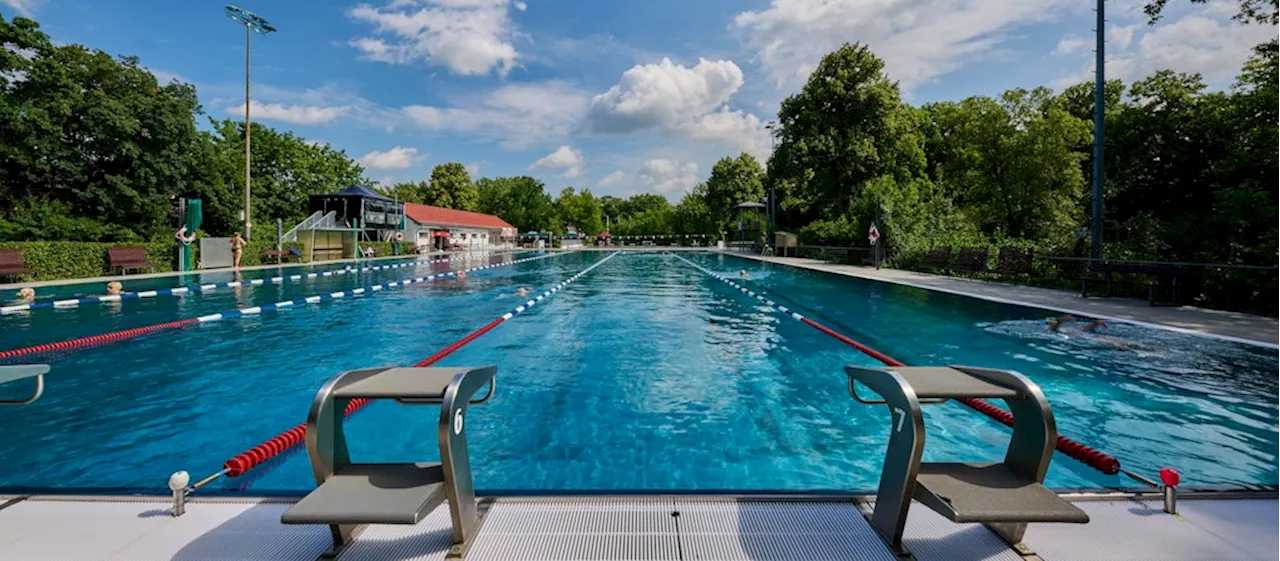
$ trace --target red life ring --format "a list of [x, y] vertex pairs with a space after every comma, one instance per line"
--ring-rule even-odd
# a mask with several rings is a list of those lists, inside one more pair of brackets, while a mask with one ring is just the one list
[[179, 241], [185, 245], [189, 245], [195, 240], [197, 236], [195, 233], [191, 233], [189, 236], [185, 235], [187, 228], [183, 225], [175, 234], [175, 238]]

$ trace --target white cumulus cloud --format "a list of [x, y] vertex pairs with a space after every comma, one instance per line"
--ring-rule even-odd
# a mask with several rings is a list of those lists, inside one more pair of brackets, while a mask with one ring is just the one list
[[[1128, 15], [1136, 23], [1125, 26], [1114, 26], [1108, 29], [1106, 74], [1108, 79], [1121, 79], [1128, 83], [1150, 76], [1159, 70], [1201, 74], [1207, 84], [1221, 86], [1227, 84], [1235, 77], [1254, 46], [1276, 36], [1276, 28], [1270, 25], [1242, 24], [1229, 20], [1235, 12], [1224, 9], [1223, 4], [1211, 4], [1202, 8], [1191, 10], [1176, 18], [1165, 17], [1154, 28], [1142, 24], [1146, 17], [1140, 13]], [[1092, 79], [1094, 64], [1092, 52], [1078, 54], [1082, 57], [1080, 68], [1053, 81], [1054, 87], [1065, 87]], [[1053, 54], [1072, 54], [1059, 48]]]
[[772, 0], [766, 9], [738, 13], [730, 27], [743, 33], [746, 45], [761, 66], [772, 75], [779, 85], [793, 85], [807, 79], [823, 55], [836, 49], [846, 42], [860, 42], [867, 45], [886, 62], [886, 73], [909, 89], [981, 60], [995, 52], [1022, 26], [1054, 20], [1063, 11], [1079, 4], [1072, 0], [920, 0], [911, 2], [880, 0]]
[[402, 169], [410, 167], [414, 164], [418, 157], [418, 149], [410, 147], [397, 146], [385, 151], [372, 151], [357, 159], [358, 163], [367, 169], [373, 170]]
[[516, 63], [519, 54], [513, 42], [518, 30], [509, 17], [509, 0], [426, 0], [419, 2], [397, 0], [381, 8], [362, 3], [350, 11], [349, 16], [354, 20], [372, 25], [378, 37], [359, 37], [348, 42], [370, 59], [395, 64], [423, 61], [445, 67], [459, 75], [484, 75], [492, 71], [505, 76]]
[[616, 170], [598, 181], [596, 186], [603, 188], [611, 187], [620, 184], [626, 177], [626, 173], [620, 170]]
[[562, 145], [556, 150], [533, 163], [529, 169], [549, 168], [554, 169], [564, 169], [563, 176], [569, 178], [576, 177], [581, 174], [584, 163], [584, 158], [581, 152], [567, 145]]
[[742, 111], [725, 109], [704, 115], [696, 121], [679, 127], [682, 135], [689, 139], [713, 141], [728, 145], [753, 156], [762, 164], [766, 163], [771, 152], [770, 136], [764, 122], [754, 115]]
[[27, 17], [34, 15], [36, 8], [42, 4], [44, 0], [0, 0], [0, 4], [12, 8], [19, 15]]
[[653, 128], [671, 128], [710, 112], [725, 103], [744, 83], [742, 70], [730, 60], [710, 61], [702, 58], [694, 67], [684, 67], [664, 58], [657, 64], [638, 65], [626, 71], [617, 85], [594, 97], [591, 103], [590, 117], [592, 128], [598, 132], [623, 133]]
[[640, 178], [660, 193], [683, 193], [689, 191], [698, 184], [699, 180], [697, 163], [685, 162], [664, 158], [647, 160], [636, 173]]
[[[327, 123], [344, 115], [350, 110], [350, 106], [330, 106], [290, 105], [271, 103], [265, 103], [254, 100], [251, 107], [250, 119], [273, 120], [302, 125], [314, 125]], [[234, 115], [243, 116], [245, 112], [245, 104], [242, 103], [236, 106], [227, 108], [228, 112]]]
[[588, 105], [588, 94], [565, 82], [552, 81], [548, 82], [510, 84], [482, 94], [459, 99], [455, 104], [444, 107], [417, 105], [407, 106], [401, 111], [415, 124], [425, 129], [466, 133], [497, 142], [505, 149], [519, 149], [567, 137], [581, 119]]

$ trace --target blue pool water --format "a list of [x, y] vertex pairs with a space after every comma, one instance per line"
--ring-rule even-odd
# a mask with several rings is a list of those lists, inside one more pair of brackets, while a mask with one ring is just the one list
[[[496, 398], [470, 411], [469, 440], [477, 488], [497, 492], [578, 491], [850, 491], [875, 489], [887, 439], [889, 417], [884, 409], [855, 403], [846, 392], [843, 365], [877, 363], [800, 322], [776, 313], [674, 258], [660, 253], [622, 253], [561, 292], [446, 358], [441, 365], [499, 365]], [[289, 310], [167, 331], [112, 345], [6, 361], [51, 363], [46, 396], [31, 407], [0, 409], [0, 487], [164, 490], [168, 474], [183, 468], [198, 477], [217, 471], [224, 460], [304, 420], [310, 401], [324, 380], [346, 369], [415, 363], [519, 304], [511, 294], [519, 285], [544, 290], [605, 257], [602, 253], [580, 252], [472, 273], [465, 281], [445, 280]], [[1235, 487], [1278, 484], [1277, 351], [1117, 323], [1100, 337], [1049, 333], [1042, 324], [1048, 312], [710, 254], [686, 254], [687, 258], [724, 275], [747, 269], [751, 286], [832, 327], [909, 364], [968, 364], [1019, 370], [1039, 383], [1052, 403], [1061, 433], [1119, 457], [1126, 469], [1152, 475], [1165, 464], [1180, 469], [1188, 486]], [[0, 316], [0, 351], [416, 276], [462, 264], [439, 264], [208, 293]], [[434, 410], [378, 402], [362, 410], [347, 424], [353, 459], [373, 461], [435, 460]], [[927, 407], [927, 460], [998, 460], [1009, 430], [959, 404]], [[223, 491], [298, 492], [314, 487], [305, 455], [296, 450], [241, 477], [214, 484]], [[1046, 483], [1059, 488], [1130, 486], [1058, 454]]]

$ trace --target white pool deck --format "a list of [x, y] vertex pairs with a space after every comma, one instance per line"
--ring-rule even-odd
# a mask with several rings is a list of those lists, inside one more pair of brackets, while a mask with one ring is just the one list
[[[560, 560], [891, 561], [895, 559], [865, 520], [872, 503], [863, 499], [777, 500], [680, 496], [580, 498], [514, 498], [493, 500], [467, 559], [475, 561]], [[326, 526], [285, 526], [278, 519], [291, 503], [278, 499], [204, 499], [190, 502], [183, 517], [171, 517], [167, 500], [136, 498], [0, 498], [0, 560], [314, 560], [330, 545]], [[1032, 524], [1023, 540], [1037, 555], [1023, 558], [981, 525], [955, 525], [917, 503], [911, 511], [905, 534], [906, 545], [919, 561], [945, 561], [1042, 559], [1048, 561], [1235, 561], [1280, 559], [1276, 495], [1253, 499], [1182, 499], [1177, 517], [1163, 512], [1159, 501], [1118, 496], [1081, 498], [1076, 503], [1091, 516], [1090, 524]], [[371, 526], [339, 557], [343, 560], [443, 561], [450, 543], [448, 509], [441, 506], [415, 526]]]
[[725, 252], [729, 255], [830, 273], [966, 296], [990, 301], [1035, 307], [1087, 317], [1098, 317], [1206, 336], [1248, 344], [1280, 348], [1280, 321], [1273, 318], [1242, 313], [1213, 310], [1190, 306], [1162, 307], [1151, 306], [1144, 300], [1125, 298], [1081, 297], [1078, 291], [1059, 290], [885, 268], [835, 264], [814, 259], [790, 257], [765, 257], [751, 254]]

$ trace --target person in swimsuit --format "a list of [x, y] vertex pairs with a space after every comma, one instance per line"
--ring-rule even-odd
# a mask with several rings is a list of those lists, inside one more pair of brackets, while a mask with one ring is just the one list
[[230, 241], [230, 245], [233, 253], [233, 266], [235, 269], [239, 269], [244, 246], [247, 242], [241, 237], [240, 233], [236, 233]]

